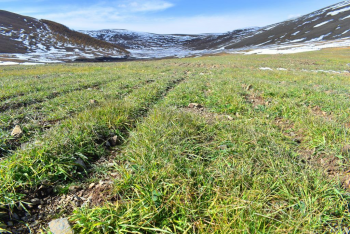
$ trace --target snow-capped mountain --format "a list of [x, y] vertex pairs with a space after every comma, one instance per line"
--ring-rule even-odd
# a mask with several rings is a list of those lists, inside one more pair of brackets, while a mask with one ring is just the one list
[[[120, 45], [128, 49], [133, 57], [166, 57], [171, 56], [180, 57], [221, 52], [234, 52], [254, 49], [274, 47], [278, 48], [282, 46], [283, 51], [286, 51], [284, 47], [288, 46], [292, 48], [294, 46], [300, 47], [300, 44], [307, 44], [307, 47], [302, 50], [292, 50], [296, 52], [301, 51], [326, 47], [325, 43], [330, 42], [329, 46], [346, 45], [350, 46], [350, 1], [346, 0], [336, 4], [295, 19], [289, 20], [264, 27], [243, 29], [220, 34], [180, 35], [164, 35], [123, 30], [112, 30], [80, 31], [95, 38]], [[334, 43], [334, 39], [340, 42]]]
[[117, 45], [95, 39], [81, 33], [73, 31], [63, 25], [50, 21], [37, 19], [5, 11], [0, 11], [0, 57], [4, 59], [13, 60], [37, 62], [47, 62], [70, 61], [80, 58], [91, 58], [107, 56], [116, 56], [121, 57], [129, 54], [129, 52]]
[[239, 41], [231, 43], [225, 47], [227, 49], [262, 46], [266, 45], [287, 44], [293, 43], [327, 41], [341, 39], [350, 37], [350, 1], [347, 0], [328, 7], [294, 19], [271, 25], [261, 28]]
[[81, 31], [77, 32], [57, 23], [45, 20], [39, 20], [5, 11], [0, 11], [0, 62], [9, 60], [43, 62], [89, 60], [93, 61], [97, 58], [112, 57], [120, 58], [126, 56], [133, 58], [155, 58], [195, 56], [222, 52], [245, 53], [290, 53], [321, 49], [322, 48], [342, 46], [350, 46], [350, 0], [347, 0], [300, 17], [260, 28], [251, 28], [234, 30], [226, 33], [190, 35], [166, 35], [114, 29]]
[[111, 29], [101, 30], [79, 31], [97, 39], [120, 45], [131, 52], [131, 56], [139, 58], [150, 58], [173, 57], [184, 57], [194, 55], [206, 54], [223, 48], [225, 44], [239, 41], [246, 36], [259, 29], [260, 28], [247, 28], [226, 33], [189, 35], [173, 34], [175, 35], [167, 34], [158, 34], [142, 32], [138, 32], [121, 29], [109, 30]]

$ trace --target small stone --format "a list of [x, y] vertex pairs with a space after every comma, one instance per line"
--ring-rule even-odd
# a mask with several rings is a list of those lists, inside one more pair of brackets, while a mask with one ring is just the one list
[[70, 192], [75, 192], [80, 189], [79, 188], [78, 186], [70, 186], [69, 189]]
[[90, 189], [94, 188], [96, 184], [95, 183], [91, 183], [89, 186], [89, 190]]
[[227, 148], [227, 145], [220, 145], [219, 148], [221, 150], [227, 150], [228, 146]]
[[251, 90], [252, 88], [253, 90], [253, 86], [252, 85], [248, 85], [246, 88], [247, 91]]
[[110, 138], [109, 141], [109, 142], [112, 147], [117, 145], [119, 141], [118, 140], [118, 136], [114, 136]]
[[40, 199], [36, 198], [32, 199], [30, 201], [34, 207], [35, 206], [41, 204], [41, 203]]
[[12, 214], [13, 219], [18, 220], [20, 219], [18, 215], [15, 213]]
[[95, 100], [92, 99], [88, 101], [90, 102], [88, 103], [93, 104], [97, 104], [99, 103]]
[[198, 109], [203, 107], [203, 106], [197, 103], [190, 103], [188, 106], [188, 108], [193, 108], [191, 109], [195, 108], [199, 108]]
[[49, 225], [50, 231], [54, 234], [72, 234], [74, 233], [68, 221], [68, 219], [64, 218], [62, 219], [57, 219], [50, 222]]
[[87, 168], [86, 163], [85, 165], [84, 161], [80, 158], [76, 160], [75, 163], [80, 166], [83, 170], [86, 170]]
[[20, 126], [18, 125], [17, 124], [11, 133], [11, 136], [18, 138], [22, 136], [23, 134], [23, 132]]
[[226, 118], [231, 121], [233, 120], [233, 117], [232, 117], [228, 115], [226, 115]]
[[12, 227], [14, 225], [12, 221], [8, 221], [10, 222], [7, 222], [7, 226]]

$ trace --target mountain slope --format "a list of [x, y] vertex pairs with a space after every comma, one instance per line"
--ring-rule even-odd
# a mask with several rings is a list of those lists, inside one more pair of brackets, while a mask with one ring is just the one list
[[120, 29], [114, 29], [79, 31], [97, 39], [120, 45], [127, 49], [136, 57], [168, 57], [172, 56], [177, 57], [183, 57], [191, 55], [195, 55], [205, 53], [211, 53], [213, 49], [218, 49], [228, 43], [241, 40], [245, 36], [257, 30], [259, 28], [250, 28], [246, 29], [242, 29], [233, 31], [228, 33], [187, 35], [177, 34], [158, 34], [142, 32], [138, 32]]
[[305, 42], [327, 40], [332, 40], [350, 37], [350, 1], [344, 1], [339, 3], [303, 16], [296, 19], [286, 21], [268, 26], [260, 29], [243, 39], [237, 42], [234, 42], [226, 46], [226, 49], [230, 49], [254, 46], [299, 42]]
[[125, 30], [112, 30], [80, 31], [95, 38], [109, 42], [119, 44], [130, 50], [133, 56], [140, 57], [144, 56], [153, 57], [177, 56], [177, 57], [234, 50], [243, 50], [249, 48], [262, 48], [266, 46], [277, 45], [292, 45], [295, 43], [329, 41], [346, 38], [350, 38], [350, 1], [342, 1], [342, 2], [295, 19], [290, 20], [260, 28], [256, 28], [240, 29], [220, 34], [180, 35], [164, 35], [129, 31]]
[[47, 20], [38, 20], [34, 18], [20, 15], [5, 11], [0, 11], [0, 53], [23, 54], [16, 57], [36, 61], [49, 60], [60, 60], [67, 61], [85, 57], [90, 58], [98, 56], [124, 56], [130, 54], [125, 49], [115, 44], [113, 44], [90, 37], [88, 35], [73, 31], [63, 25]]

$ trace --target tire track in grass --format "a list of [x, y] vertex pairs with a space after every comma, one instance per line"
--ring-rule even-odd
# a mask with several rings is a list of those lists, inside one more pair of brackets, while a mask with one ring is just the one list
[[[16, 87], [7, 87], [4, 89], [12, 89], [26, 87], [30, 86], [31, 87], [35, 87], [35, 85], [46, 85], [45, 87], [49, 89], [51, 89], [59, 87], [62, 85], [62, 81], [67, 83], [63, 83], [64, 85], [73, 84], [75, 79], [75, 77], [69, 75], [73, 74], [68, 74], [68, 75], [60, 79], [56, 81], [51, 80], [56, 78], [54, 77], [41, 77], [35, 76], [31, 78], [30, 77], [31, 83], [25, 83], [16, 82]], [[25, 96], [32, 93], [30, 90], [26, 90], [20, 91], [20, 89], [17, 93], [9, 94], [4, 94], [0, 95], [0, 102], [2, 102], [8, 99]], [[7, 81], [10, 82], [14, 82], [16, 81]], [[40, 84], [38, 81], [40, 78]]]
[[[179, 79], [169, 79], [165, 82], [161, 81], [151, 84], [140, 89], [132, 96], [128, 96], [123, 100], [111, 104], [115, 107], [110, 106], [100, 107], [96, 112], [108, 113], [113, 114], [117, 121], [115, 125], [109, 121], [109, 126], [122, 140], [117, 143], [121, 144], [128, 136], [129, 131], [135, 127], [135, 123], [146, 116], [150, 108], [165, 97], [172, 89], [184, 80], [184, 78]], [[14, 175], [10, 181], [2, 180], [6, 183], [0, 183], [5, 190], [1, 190], [0, 199], [1, 208], [7, 211], [12, 220], [13, 219], [12, 212], [15, 211], [21, 214], [27, 213], [23, 208], [21, 212], [20, 206], [31, 210], [36, 214], [33, 209], [37, 209], [37, 204], [31, 207], [25, 204], [34, 197], [40, 196], [42, 198], [50, 196], [53, 193], [52, 186], [63, 181], [71, 181], [82, 177], [78, 175], [84, 175], [83, 171], [79, 171], [76, 164], [69, 167], [68, 165], [65, 170], [69, 170], [60, 175], [54, 176], [49, 176], [49, 172], [45, 172], [48, 176], [45, 180], [41, 174], [35, 174], [30, 178], [21, 177], [28, 182], [19, 182], [15, 179], [21, 179]], [[111, 137], [110, 133], [111, 129], [100, 129], [96, 125], [93, 133], [97, 135], [90, 138], [90, 141], [82, 143], [79, 147], [83, 147], [87, 145], [95, 144], [95, 152], [88, 156], [89, 160], [84, 163], [91, 163], [104, 155], [108, 155], [109, 151], [105, 146], [106, 141]], [[10, 164], [9, 160], [0, 162], [0, 173], [3, 174], [4, 170], [4, 164]], [[80, 152], [73, 149], [68, 153], [82, 156], [85, 152]], [[31, 165], [32, 168], [36, 168], [35, 171], [44, 170], [45, 168], [39, 169], [40, 166]], [[72, 160], [64, 162], [65, 165], [72, 163]], [[62, 157], [69, 152], [63, 152], [61, 152]], [[76, 139], [79, 141], [85, 141], [89, 139]], [[8, 199], [3, 199], [6, 193]], [[94, 113], [91, 113], [91, 117], [86, 117], [91, 119]], [[74, 136], [69, 138], [74, 141]], [[26, 168], [22, 166], [22, 170], [18, 168], [21, 171]], [[150, 97], [148, 93], [153, 93]], [[41, 149], [41, 154], [45, 153]], [[119, 117], [117, 113], [122, 114]], [[63, 127], [61, 131], [66, 130]], [[39, 148], [45, 148], [44, 145]], [[13, 159], [19, 158], [15, 156]], [[107, 118], [101, 115], [102, 118]], [[53, 173], [53, 170], [48, 170]], [[37, 163], [38, 158], [35, 162]]]
[[[36, 135], [32, 136], [33, 137], [28, 136], [24, 138], [14, 138], [9, 135], [6, 138], [5, 136], [0, 140], [6, 143], [0, 150], [0, 158], [4, 156], [9, 150], [13, 151], [19, 148], [18, 147], [27, 145], [30, 141], [32, 139], [41, 135], [48, 130], [63, 121], [69, 117], [74, 117], [76, 113], [77, 113], [83, 109], [88, 107], [92, 108], [96, 108], [99, 104], [93, 105], [89, 104], [87, 99], [86, 101], [86, 105], [72, 112], [67, 113], [62, 118], [52, 120], [49, 116], [45, 119], [45, 116], [40, 116], [42, 117], [39, 123], [35, 124], [34, 122], [37, 122], [37, 120], [33, 120], [32, 122], [26, 122], [27, 127], [25, 127], [26, 131], [25, 136], [29, 133], [34, 131]], [[115, 98], [115, 100], [119, 100], [123, 98], [131, 93], [135, 90], [142, 87], [144, 85], [154, 82], [154, 80], [150, 81], [151, 80], [140, 80], [142, 81], [137, 80], [133, 80], [129, 83], [122, 83], [120, 88], [114, 92], [118, 93], [121, 91], [125, 90], [125, 92]], [[1, 130], [6, 132], [10, 132], [12, 130], [8, 128], [2, 128]], [[113, 96], [110, 92], [109, 94], [104, 94], [106, 95], [105, 99], [108, 99], [108, 95]], [[108, 84], [106, 84], [103, 86], [108, 87]], [[113, 84], [115, 82], [110, 82], [109, 84]], [[19, 125], [23, 126], [24, 122]], [[131, 88], [130, 85], [134, 85]], [[74, 92], [71, 93], [73, 96]], [[25, 110], [22, 111], [25, 112]]]
[[[105, 80], [100, 80], [97, 82], [92, 82], [91, 84], [87, 84], [76, 88], [70, 89], [65, 90], [60, 92], [54, 91], [47, 95], [43, 97], [35, 99], [27, 100], [23, 102], [17, 102], [17, 101], [6, 103], [0, 104], [0, 112], [5, 112], [6, 110], [13, 109], [17, 109], [21, 107], [26, 107], [30, 106], [34, 104], [46, 102], [48, 100], [50, 100], [56, 98], [65, 94], [77, 91], [84, 90], [91, 88], [91, 89], [95, 89], [102, 85], [106, 83], [110, 83], [118, 80], [122, 78], [120, 77], [116, 78], [118, 79], [114, 78]], [[21, 96], [25, 96], [25, 94], [23, 95], [19, 95]]]

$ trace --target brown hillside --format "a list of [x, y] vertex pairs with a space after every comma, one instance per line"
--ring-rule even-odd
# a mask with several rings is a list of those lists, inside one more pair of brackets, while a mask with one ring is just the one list
[[40, 21], [48, 26], [56, 35], [55, 35], [58, 41], [65, 42], [69, 42], [75, 44], [86, 46], [90, 46], [99, 48], [108, 49], [117, 49], [127, 54], [129, 54], [129, 52], [123, 48], [117, 45], [113, 44], [93, 38], [85, 34], [78, 32], [74, 31], [63, 25], [52, 21], [42, 19]]

